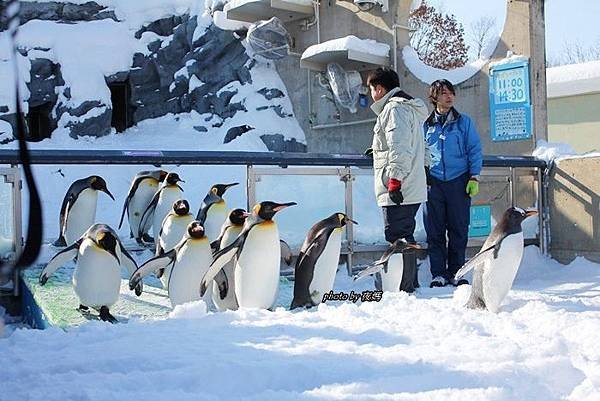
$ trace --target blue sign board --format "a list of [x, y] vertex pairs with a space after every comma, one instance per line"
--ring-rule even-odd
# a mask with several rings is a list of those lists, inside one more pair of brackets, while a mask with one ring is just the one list
[[521, 60], [515, 62], [497, 65], [490, 67], [489, 95], [491, 124], [490, 128], [492, 141], [505, 141], [527, 139], [532, 137], [532, 123], [529, 78], [529, 66], [528, 61]]
[[470, 209], [470, 222], [468, 230], [468, 237], [479, 237], [488, 236], [491, 231], [491, 205], [487, 204], [481, 205], [472, 205]]

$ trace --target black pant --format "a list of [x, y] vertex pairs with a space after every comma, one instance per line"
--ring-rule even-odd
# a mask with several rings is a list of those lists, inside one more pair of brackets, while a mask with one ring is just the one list
[[[410, 205], [400, 205], [383, 207], [384, 224], [384, 231], [386, 240], [391, 243], [395, 242], [398, 239], [403, 238], [408, 242], [415, 243], [414, 233], [416, 226], [416, 222], [415, 217], [421, 204], [412, 204]], [[411, 249], [404, 252], [403, 257], [403, 276], [400, 285], [400, 290], [405, 291], [410, 293], [414, 292], [415, 288], [419, 287], [416, 254], [415, 250]], [[381, 276], [376, 277], [376, 287], [381, 290]]]
[[420, 204], [411, 204], [407, 205], [384, 206], [383, 209], [385, 239], [391, 243], [395, 242], [398, 238], [404, 238], [408, 242], [415, 243], [414, 234], [416, 223], [415, 217], [420, 206]]
[[470, 175], [465, 174], [446, 182], [434, 179], [428, 191], [428, 199], [424, 212], [424, 221], [427, 234], [428, 250], [432, 277], [441, 276], [448, 279], [453, 278], [456, 273], [465, 262], [465, 254], [468, 238], [468, 230], [470, 215], [471, 198], [466, 193], [466, 188]]

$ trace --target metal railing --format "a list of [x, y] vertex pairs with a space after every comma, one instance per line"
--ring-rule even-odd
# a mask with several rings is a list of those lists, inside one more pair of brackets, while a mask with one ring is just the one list
[[[372, 160], [366, 156], [356, 155], [268, 152], [177, 151], [130, 150], [31, 150], [31, 164], [72, 165], [92, 165], [96, 164], [135, 165], [245, 165], [247, 172], [246, 194], [249, 210], [256, 201], [256, 183], [263, 175], [319, 175], [338, 176], [344, 183], [345, 192], [344, 197], [346, 215], [353, 216], [353, 182], [358, 175], [372, 175]], [[509, 190], [508, 195], [510, 204], [514, 206], [515, 202], [516, 169], [523, 168], [536, 170], [538, 209], [540, 213], [539, 224], [539, 243], [542, 253], [547, 254], [548, 215], [545, 203], [545, 176], [546, 162], [531, 156], [484, 156], [483, 161], [484, 170], [481, 175], [507, 177]], [[363, 245], [355, 244], [353, 226], [349, 225], [346, 230], [346, 239], [341, 253], [346, 254], [349, 273], [352, 268], [352, 257], [355, 252], [380, 251], [388, 247], [383, 245]], [[17, 150], [0, 149], [0, 164], [19, 165], [19, 159]], [[256, 166], [276, 166], [279, 168], [256, 168]], [[498, 168], [508, 170], [499, 173]]]

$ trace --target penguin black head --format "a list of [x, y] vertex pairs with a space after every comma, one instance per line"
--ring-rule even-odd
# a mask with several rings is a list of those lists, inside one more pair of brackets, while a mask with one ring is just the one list
[[236, 183], [226, 184], [216, 184], [211, 187], [211, 192], [218, 196], [218, 197], [222, 197], [226, 191], [228, 189], [233, 186], [235, 186], [239, 184], [240, 183], [234, 182]]
[[244, 210], [239, 208], [231, 211], [229, 215], [229, 219], [233, 225], [243, 225], [248, 215], [248, 213]]
[[282, 203], [278, 203], [270, 201], [264, 201], [255, 205], [253, 209], [253, 213], [259, 217], [264, 220], [271, 220], [276, 213], [284, 208], [298, 204], [295, 202]]
[[117, 254], [116, 248], [118, 240], [110, 231], [99, 231], [97, 234], [94, 242], [101, 248], [113, 255], [119, 264], [121, 263]]
[[521, 223], [528, 217], [539, 214], [536, 210], [524, 210], [518, 207], [512, 207], [507, 209], [502, 218], [501, 222], [504, 226], [504, 230], [509, 233], [513, 232], [517, 232], [521, 231]]
[[205, 236], [205, 232], [204, 228], [200, 222], [198, 221], [192, 221], [188, 226], [187, 230], [190, 237], [195, 239], [199, 239], [204, 237]]
[[188, 214], [189, 214], [189, 204], [187, 200], [180, 199], [180, 200], [175, 201], [173, 205], [173, 211], [179, 216], [184, 216]]
[[159, 173], [158, 181], [161, 183], [165, 180], [168, 174], [168, 172], [164, 170], [159, 170], [158, 169]]
[[114, 197], [107, 188], [107, 186], [106, 182], [102, 177], [95, 175], [94, 175], [87, 178], [87, 181], [90, 187], [91, 188], [95, 190], [104, 192], [114, 200], [116, 199]]
[[346, 214], [342, 213], [336, 213], [337, 217], [339, 221], [340, 227], [343, 227], [349, 223], [355, 224], [359, 224], [358, 223], [347, 216]]
[[175, 185], [179, 182], [186, 182], [182, 180], [181, 180], [178, 174], [176, 173], [168, 173], [165, 179], [168, 185]]

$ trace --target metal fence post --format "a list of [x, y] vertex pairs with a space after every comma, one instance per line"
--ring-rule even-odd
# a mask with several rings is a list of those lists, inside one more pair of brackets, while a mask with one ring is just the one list
[[246, 165], [247, 177], [246, 193], [247, 197], [247, 211], [250, 212], [255, 204], [256, 202], [256, 175], [252, 165]]
[[[345, 214], [351, 218], [353, 218], [353, 187], [352, 183], [354, 178], [350, 167], [346, 167], [341, 171], [342, 175], [341, 179], [344, 183], [345, 187]], [[354, 241], [353, 224], [347, 224], [346, 227], [347, 251], [347, 271], [349, 276], [352, 276]]]

